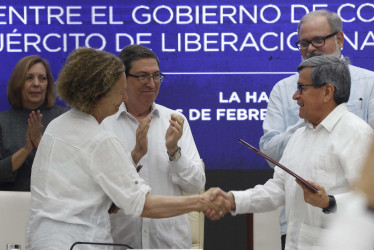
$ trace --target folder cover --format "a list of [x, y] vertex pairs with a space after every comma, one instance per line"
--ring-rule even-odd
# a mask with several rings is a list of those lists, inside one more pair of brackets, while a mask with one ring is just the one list
[[312, 191], [316, 193], [319, 191], [318, 188], [311, 184], [301, 177], [292, 171], [273, 159], [268, 156], [256, 148], [249, 144], [243, 140], [242, 139], [238, 139], [238, 141], [261, 156], [279, 167], [294, 177], [299, 180], [304, 184]]

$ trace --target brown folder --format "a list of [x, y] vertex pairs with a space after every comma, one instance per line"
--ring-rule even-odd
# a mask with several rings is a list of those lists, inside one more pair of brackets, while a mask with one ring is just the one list
[[318, 188], [311, 184], [301, 177], [292, 171], [273, 159], [262, 152], [256, 148], [249, 144], [243, 140], [242, 139], [238, 139], [238, 141], [261, 156], [279, 167], [294, 177], [299, 180], [304, 184], [312, 191], [316, 193], [319, 191]]

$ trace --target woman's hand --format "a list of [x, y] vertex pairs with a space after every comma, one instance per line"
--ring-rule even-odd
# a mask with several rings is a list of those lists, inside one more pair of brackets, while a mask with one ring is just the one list
[[22, 165], [28, 156], [35, 148], [30, 135], [30, 124], [28, 121], [28, 128], [25, 135], [25, 145], [12, 155], [12, 170], [13, 172], [19, 169]]
[[37, 148], [39, 144], [42, 137], [42, 127], [43, 129], [42, 120], [42, 115], [40, 112], [40, 110], [36, 111], [38, 112], [33, 111], [29, 114], [28, 123], [28, 132], [31, 142], [35, 148]]
[[203, 210], [204, 214], [212, 220], [217, 220], [223, 217], [227, 212], [231, 211], [231, 204], [229, 200], [228, 194], [220, 189], [221, 188], [211, 188], [203, 194], [205, 205], [204, 203], [204, 208]]
[[35, 148], [32, 142], [30, 137], [30, 133], [29, 128], [28, 128], [25, 135], [25, 144], [24, 148], [27, 152], [29, 155]]

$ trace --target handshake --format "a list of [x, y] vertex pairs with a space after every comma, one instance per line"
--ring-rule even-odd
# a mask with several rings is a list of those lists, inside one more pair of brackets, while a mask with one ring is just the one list
[[225, 192], [219, 188], [211, 188], [203, 194], [200, 196], [202, 197], [201, 204], [202, 205], [201, 210], [204, 214], [207, 217], [212, 220], [218, 220], [223, 217], [227, 213], [231, 211], [234, 211], [236, 207], [235, 200], [233, 194], [230, 192]]

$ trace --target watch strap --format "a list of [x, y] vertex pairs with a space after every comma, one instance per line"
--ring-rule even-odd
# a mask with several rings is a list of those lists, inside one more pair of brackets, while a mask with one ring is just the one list
[[178, 148], [176, 152], [175, 152], [173, 156], [168, 155], [169, 157], [169, 161], [174, 161], [174, 162], [178, 160], [179, 160], [179, 159], [181, 156], [181, 149], [178, 145]]
[[327, 214], [336, 212], [336, 201], [334, 197], [335, 196], [329, 195], [328, 194], [329, 200], [329, 206], [326, 208], [322, 209], [323, 213], [326, 213]]

